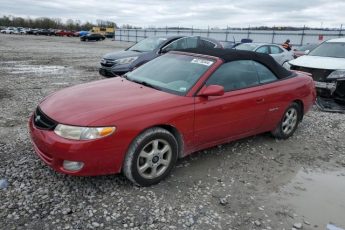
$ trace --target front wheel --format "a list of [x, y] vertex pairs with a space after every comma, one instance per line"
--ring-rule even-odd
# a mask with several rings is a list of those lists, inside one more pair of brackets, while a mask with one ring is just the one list
[[273, 136], [279, 139], [286, 139], [292, 136], [295, 131], [297, 128], [302, 116], [302, 110], [300, 107], [300, 105], [294, 102], [288, 107], [284, 113], [283, 117], [279, 123], [274, 131], [272, 131]]
[[168, 175], [176, 163], [178, 155], [178, 144], [175, 138], [171, 133], [164, 129], [156, 127], [156, 128], [148, 129], [137, 137], [130, 146], [125, 158], [123, 166], [123, 172], [126, 177], [134, 183], [141, 186], [149, 186], [158, 183]]

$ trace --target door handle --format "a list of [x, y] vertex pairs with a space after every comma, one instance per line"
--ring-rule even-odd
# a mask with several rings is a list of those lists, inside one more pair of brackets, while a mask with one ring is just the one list
[[257, 99], [256, 100], [257, 104], [264, 103], [265, 101], [265, 99], [263, 98], [259, 98]]

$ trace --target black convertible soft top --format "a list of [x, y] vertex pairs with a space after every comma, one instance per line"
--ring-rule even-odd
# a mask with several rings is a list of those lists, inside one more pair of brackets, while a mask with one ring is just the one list
[[190, 49], [186, 49], [176, 50], [176, 51], [193, 53], [212, 56], [220, 58], [225, 62], [229, 62], [239, 60], [251, 60], [256, 61], [264, 65], [268, 68], [280, 79], [281, 79], [293, 76], [294, 74], [293, 72], [289, 71], [277, 63], [270, 55], [251, 51], [238, 50], [232, 49], [224, 49], [216, 48], [212, 49], [198, 48], [192, 48]]

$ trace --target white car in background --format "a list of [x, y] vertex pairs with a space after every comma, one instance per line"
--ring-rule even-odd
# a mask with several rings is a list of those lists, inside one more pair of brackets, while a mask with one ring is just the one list
[[284, 67], [287, 68], [289, 67], [288, 62], [289, 61], [294, 59], [293, 54], [292, 52], [288, 51], [281, 46], [280, 45], [265, 43], [243, 43], [238, 45], [233, 49], [242, 50], [246, 50], [253, 51], [261, 53], [265, 53], [268, 54], [274, 58], [276, 62], [277, 62]]
[[2, 33], [7, 34], [11, 34], [18, 33], [16, 28], [12, 27], [9, 27], [5, 29], [0, 31]]
[[340, 112], [345, 112], [345, 38], [339, 38], [326, 41], [322, 43], [307, 54], [289, 62], [291, 70], [296, 70], [310, 73], [314, 79], [317, 92], [318, 95], [316, 103], [320, 109], [327, 111]]

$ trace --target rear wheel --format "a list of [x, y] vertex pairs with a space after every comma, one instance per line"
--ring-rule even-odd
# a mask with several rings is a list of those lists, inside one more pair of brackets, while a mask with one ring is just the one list
[[174, 136], [166, 130], [161, 128], [153, 128], [148, 130], [147, 130], [141, 134], [134, 140], [129, 149], [124, 160], [123, 171], [124, 175], [135, 184], [142, 186], [149, 186], [158, 183], [168, 175], [177, 161], [178, 151], [178, 145]]
[[294, 102], [288, 107], [284, 113], [283, 117], [279, 123], [274, 131], [272, 131], [273, 136], [280, 139], [286, 139], [292, 136], [295, 131], [297, 128], [302, 116], [302, 110], [300, 107], [300, 105]]

